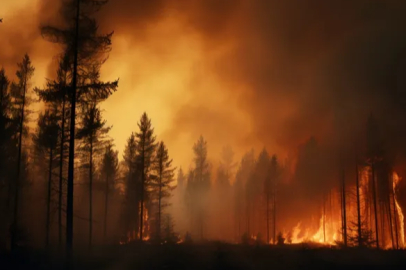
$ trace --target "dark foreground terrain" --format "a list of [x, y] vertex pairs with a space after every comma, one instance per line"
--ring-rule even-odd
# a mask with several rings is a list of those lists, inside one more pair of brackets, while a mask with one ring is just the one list
[[[128, 245], [99, 248], [95, 247], [90, 254], [86, 252], [77, 253], [74, 258], [74, 269], [107, 269], [111, 270], [126, 269], [214, 269], [406, 269], [406, 250], [391, 250], [385, 251], [348, 249], [344, 250], [325, 248], [309, 248], [303, 245], [275, 247], [263, 246], [248, 246], [219, 243], [208, 243], [199, 245], [188, 245], [184, 244], [173, 245], [129, 244]], [[0, 269], [63, 269], [63, 260], [56, 254], [47, 254], [41, 251], [21, 250], [13, 254], [2, 253], [0, 259]]]

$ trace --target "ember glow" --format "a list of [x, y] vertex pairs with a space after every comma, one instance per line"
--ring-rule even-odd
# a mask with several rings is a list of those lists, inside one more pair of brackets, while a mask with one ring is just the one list
[[399, 221], [398, 221], [400, 225], [400, 245], [403, 249], [405, 247], [405, 243], [404, 224], [404, 216], [402, 208], [401, 208], [397, 198], [397, 194], [396, 191], [401, 179], [395, 171], [393, 174], [393, 190], [395, 205], [396, 206], [395, 217], [397, 216]]

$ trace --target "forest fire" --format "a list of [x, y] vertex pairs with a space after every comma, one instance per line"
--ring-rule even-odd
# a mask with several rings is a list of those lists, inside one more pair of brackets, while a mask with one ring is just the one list
[[[202, 269], [227, 269], [262, 256], [266, 259], [259, 269], [278, 269], [279, 258], [297, 259], [298, 265], [321, 253], [323, 266], [341, 266], [350, 260], [371, 266], [382, 257], [406, 262], [406, 255], [398, 250], [406, 250], [406, 105], [406, 1], [396, 1], [248, 0], [143, 1], [113, 0], [3, 0], [0, 17], [0, 121], [0, 260], [36, 256], [65, 259], [66, 265], [81, 268], [87, 256], [107, 260], [99, 263], [113, 269], [140, 268], [160, 269], [161, 259], [165, 268], [190, 269], [194, 259]], [[109, 259], [121, 262], [118, 266], [108, 263]], [[370, 256], [374, 263], [364, 262]]]
[[[397, 198], [397, 188], [399, 183], [401, 179], [396, 172], [393, 172], [393, 198], [395, 203], [395, 218], [396, 214], [399, 218], [400, 230], [399, 229], [400, 235], [400, 247], [403, 248], [405, 247], [405, 240], [404, 221], [404, 216], [402, 208], [401, 208]], [[396, 222], [396, 218], [395, 219], [395, 223]]]

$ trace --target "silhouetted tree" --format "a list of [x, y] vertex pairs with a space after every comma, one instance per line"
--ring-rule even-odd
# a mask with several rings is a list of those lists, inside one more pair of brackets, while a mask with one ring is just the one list
[[63, 45], [64, 51], [73, 67], [71, 86], [69, 93], [70, 107], [70, 129], [69, 152], [67, 200], [67, 250], [69, 258], [72, 254], [73, 228], [73, 191], [74, 169], [75, 133], [76, 102], [83, 100], [102, 100], [107, 98], [110, 94], [116, 90], [118, 81], [104, 83], [97, 80], [93, 80], [89, 81], [87, 77], [90, 72], [98, 74], [101, 66], [107, 60], [107, 54], [111, 49], [111, 38], [113, 33], [102, 35], [98, 34], [98, 26], [96, 21], [92, 16], [108, 1], [90, 0], [70, 0], [63, 3], [61, 10], [61, 17], [64, 21], [64, 27], [59, 27], [47, 25], [41, 27], [42, 35], [49, 41]]
[[158, 203], [157, 220], [157, 239], [160, 243], [161, 239], [161, 228], [162, 230], [161, 221], [162, 211], [168, 204], [167, 202], [163, 202], [165, 198], [168, 198], [175, 187], [173, 184], [174, 182], [174, 172], [176, 168], [172, 168], [172, 159], [170, 159], [168, 154], [168, 150], [163, 142], [159, 142], [157, 146], [155, 157], [152, 167], [153, 173], [155, 174], [151, 181], [152, 192], [157, 196]]
[[[246, 194], [245, 189], [246, 184], [252, 172], [255, 160], [253, 150], [244, 155], [241, 161], [235, 177], [236, 179], [234, 185], [234, 204], [235, 212], [234, 210], [235, 215], [238, 235], [237, 234], [237, 239], [240, 239], [242, 236], [241, 226], [244, 219], [244, 212], [246, 220], [248, 220], [248, 203], [245, 194]], [[246, 222], [247, 225], [246, 230], [247, 234], [249, 230], [248, 226], [248, 222]]]
[[129, 138], [128, 138], [123, 157], [124, 161], [124, 166], [126, 170], [125, 175], [125, 204], [123, 208], [123, 217], [125, 220], [125, 230], [133, 231], [136, 236], [138, 237], [140, 221], [139, 223], [140, 211], [140, 189], [141, 185], [139, 165], [141, 163], [137, 159], [137, 146], [136, 137], [133, 132]]
[[11, 235], [11, 244], [12, 248], [15, 247], [16, 242], [14, 230], [18, 227], [18, 213], [19, 191], [20, 186], [19, 186], [21, 170], [22, 145], [23, 133], [27, 133], [24, 125], [27, 121], [29, 112], [27, 109], [30, 101], [28, 92], [31, 86], [31, 79], [34, 73], [35, 68], [32, 66], [31, 61], [28, 55], [24, 55], [22, 62], [17, 64], [18, 68], [16, 75], [18, 80], [17, 83], [12, 82], [11, 87], [11, 93], [13, 104], [12, 112], [14, 121], [16, 121], [18, 128], [18, 142], [17, 165], [15, 184], [14, 207], [14, 217], [12, 227], [13, 227]]
[[278, 240], [276, 234], [276, 204], [277, 182], [280, 174], [280, 170], [276, 154], [271, 157], [269, 169], [269, 174], [266, 180], [267, 184], [266, 183], [266, 187], [267, 213], [267, 232], [268, 244], [269, 242], [269, 207], [270, 199], [272, 199], [272, 216], [273, 226], [272, 224], [273, 232], [273, 240], [276, 245], [276, 241], [280, 241], [278, 236]]
[[104, 241], [106, 241], [107, 229], [108, 212], [109, 198], [109, 194], [112, 189], [112, 184], [114, 183], [116, 176], [118, 172], [118, 152], [113, 150], [112, 144], [108, 144], [105, 151], [102, 162], [102, 169], [101, 167], [102, 174], [105, 178], [105, 191], [104, 189], [105, 197], [104, 222], [104, 227], [103, 231]]
[[62, 207], [64, 171], [64, 164], [66, 160], [66, 145], [69, 134], [67, 134], [68, 129], [66, 127], [67, 106], [69, 101], [67, 96], [71, 75], [71, 69], [69, 59], [66, 53], [60, 60], [56, 80], [48, 80], [45, 89], [36, 88], [34, 90], [40, 99], [51, 106], [57, 107], [60, 120], [59, 147], [59, 181], [58, 204], [58, 241], [59, 247], [61, 247], [62, 241]]
[[111, 127], [106, 127], [106, 121], [102, 119], [101, 112], [94, 103], [90, 105], [84, 106], [84, 110], [82, 115], [81, 127], [78, 129], [77, 136], [78, 139], [82, 140], [82, 144], [80, 150], [83, 154], [87, 160], [84, 165], [88, 169], [89, 185], [89, 246], [93, 245], [92, 244], [93, 210], [93, 185], [94, 163], [94, 155], [100, 153], [105, 147], [106, 142], [105, 137]]
[[151, 165], [153, 161], [156, 145], [155, 141], [154, 130], [151, 125], [151, 121], [146, 113], [142, 114], [140, 121], [138, 124], [139, 132], [135, 134], [137, 141], [137, 158], [139, 161], [141, 173], [141, 185], [140, 190], [141, 194], [140, 199], [140, 240], [143, 240], [144, 214], [144, 209], [146, 197], [146, 190], [149, 183], [151, 179], [150, 175]]
[[169, 214], [165, 214], [163, 218], [163, 240], [167, 243], [177, 243], [178, 239], [179, 240], [177, 235], [175, 234], [174, 230], [173, 219], [171, 215]]
[[185, 181], [186, 181], [184, 173], [181, 167], [180, 167], [178, 171], [177, 180], [177, 188], [179, 189], [183, 189]]
[[205, 217], [205, 213], [206, 199], [208, 191], [210, 187], [210, 168], [209, 164], [207, 160], [207, 141], [204, 140], [203, 136], [200, 136], [197, 142], [193, 145], [194, 159], [194, 165], [192, 182], [190, 182], [190, 187], [193, 199], [191, 202], [195, 212], [196, 213], [196, 217], [200, 232], [200, 238], [203, 239], [203, 230]]
[[[11, 164], [12, 164], [12, 150], [14, 150], [12, 146], [14, 144], [12, 141], [16, 126], [14, 125], [11, 113], [11, 105], [12, 107], [9, 84], [10, 83], [5, 73], [5, 69], [0, 69], [0, 190], [4, 187], [9, 186], [11, 187], [11, 176], [8, 172]], [[7, 205], [9, 202], [11, 189], [9, 187], [9, 192], [7, 200]]]
[[16, 139], [14, 135], [16, 131], [16, 126], [12, 118], [11, 110], [12, 102], [11, 104], [10, 86], [9, 88], [10, 83], [5, 73], [5, 69], [0, 69], [0, 199], [2, 207], [0, 207], [0, 220], [3, 220], [0, 225], [0, 231], [2, 234], [0, 237], [0, 244], [6, 244], [6, 239], [2, 237], [7, 235], [7, 227], [10, 221], [10, 216], [11, 212], [9, 206], [11, 202], [13, 188], [14, 171], [10, 170], [10, 168], [14, 168], [16, 159], [15, 155], [16, 149]]
[[50, 245], [49, 244], [50, 227], [51, 219], [51, 208], [52, 186], [52, 179], [55, 156], [57, 149], [56, 149], [58, 137], [59, 127], [58, 122], [58, 118], [54, 111], [46, 110], [44, 114], [40, 114], [38, 120], [38, 124], [36, 132], [33, 136], [33, 141], [35, 145], [36, 157], [40, 159], [39, 162], [42, 162], [43, 159], [48, 159], [48, 169], [47, 200], [46, 223], [46, 246]]
[[[269, 210], [266, 206], [264, 207], [263, 203], [265, 195], [264, 188], [265, 183], [266, 185], [266, 180], [269, 176], [270, 157], [268, 153], [265, 148], [260, 152], [260, 153], [248, 180], [246, 184], [247, 208], [248, 225], [253, 231], [253, 233], [258, 233], [261, 229], [261, 222], [263, 219], [264, 213], [260, 210]], [[269, 217], [266, 212], [264, 217]], [[247, 230], [249, 233], [251, 231]]]

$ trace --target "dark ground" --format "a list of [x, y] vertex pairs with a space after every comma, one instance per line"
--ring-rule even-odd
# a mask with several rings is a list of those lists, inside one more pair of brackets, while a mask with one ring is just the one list
[[[133, 244], [100, 248], [94, 247], [92, 254], [82, 255], [77, 254], [74, 259], [74, 269], [100, 269], [104, 270], [133, 269], [141, 270], [146, 269], [226, 269], [352, 269], [406, 269], [406, 250], [393, 250], [383, 251], [350, 249], [342, 250], [326, 248], [318, 248], [310, 249], [303, 245], [278, 247], [260, 246], [247, 246], [218, 243], [208, 243], [199, 245], [169, 245]], [[56, 254], [51, 255], [41, 251], [21, 250], [13, 254], [3, 252], [0, 256], [0, 269], [63, 269], [63, 260]]]

